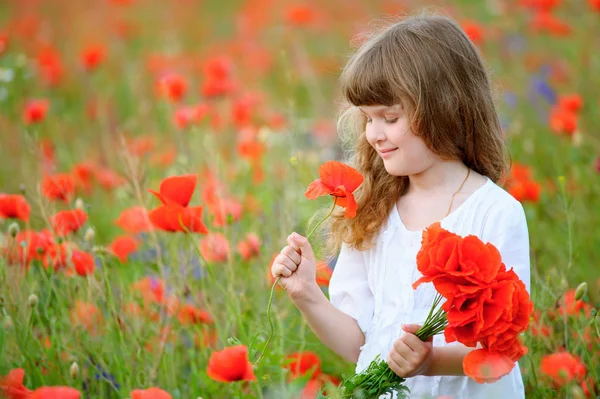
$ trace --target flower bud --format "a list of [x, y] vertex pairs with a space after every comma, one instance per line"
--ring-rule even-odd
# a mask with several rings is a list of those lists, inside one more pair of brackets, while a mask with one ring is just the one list
[[84, 202], [81, 198], [77, 198], [75, 202], [75, 208], [82, 210], [85, 210], [85, 206]]
[[6, 315], [4, 319], [4, 324], [3, 328], [7, 330], [11, 329], [14, 325], [12, 318], [10, 316]]
[[9, 235], [13, 238], [20, 232], [20, 227], [18, 223], [14, 222], [9, 225], [8, 230]]
[[36, 307], [38, 303], [38, 299], [37, 295], [33, 294], [31, 294], [28, 299], [28, 306], [32, 308]]
[[89, 227], [88, 228], [84, 236], [84, 240], [87, 242], [90, 242], [94, 240], [95, 236], [95, 232], [93, 228]]
[[73, 362], [70, 368], [70, 372], [71, 378], [75, 380], [76, 379], [79, 377], [79, 367], [77, 363], [75, 362]]
[[581, 283], [580, 283], [575, 292], [575, 301], [581, 300], [583, 297], [587, 292], [588, 286], [587, 282], [583, 282]]

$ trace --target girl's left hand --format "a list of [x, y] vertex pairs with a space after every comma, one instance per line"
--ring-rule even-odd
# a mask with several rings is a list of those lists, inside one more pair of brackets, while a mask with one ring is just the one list
[[405, 378], [412, 377], [418, 375], [426, 375], [432, 360], [432, 347], [433, 337], [426, 341], [421, 341], [415, 334], [419, 329], [420, 325], [403, 325], [402, 328], [406, 333], [394, 342], [393, 347], [388, 356], [387, 363], [391, 370], [400, 377]]

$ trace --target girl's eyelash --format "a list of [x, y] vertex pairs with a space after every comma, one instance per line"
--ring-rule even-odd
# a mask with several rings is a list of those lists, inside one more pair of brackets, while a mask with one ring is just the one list
[[[390, 119], [392, 120], [385, 119], [385, 123], [388, 124], [395, 124], [393, 123], [397, 122], [398, 118], [394, 118], [396, 119]], [[372, 121], [372, 119], [368, 117], [367, 118], [367, 123], [373, 122]]]

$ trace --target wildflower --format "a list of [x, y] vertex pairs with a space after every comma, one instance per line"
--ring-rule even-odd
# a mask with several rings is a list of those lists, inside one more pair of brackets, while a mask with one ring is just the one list
[[23, 381], [25, 372], [24, 369], [18, 368], [10, 371], [6, 377], [0, 377], [0, 392], [8, 399], [28, 399], [30, 396], [30, 391], [23, 385]]
[[209, 233], [202, 221], [203, 207], [187, 207], [196, 187], [197, 175], [184, 175], [178, 176], [168, 177], [161, 182], [159, 192], [148, 190], [153, 193], [163, 204], [150, 212], [148, 216], [153, 225], [162, 230], [171, 232], [184, 231], [184, 228], [192, 232], [197, 232], [205, 234]]
[[51, 224], [53, 229], [57, 235], [63, 237], [76, 232], [80, 229], [87, 220], [87, 215], [84, 210], [79, 209], [59, 211], [51, 218]]
[[581, 382], [584, 378], [586, 374], [586, 369], [585, 365], [578, 357], [567, 352], [560, 352], [543, 356], [541, 362], [541, 372], [552, 379], [555, 386], [560, 387], [568, 384], [573, 381]]
[[78, 250], [73, 250], [71, 258], [73, 264], [75, 268], [76, 273], [81, 276], [86, 276], [93, 273], [95, 266], [94, 259], [92, 255], [86, 252]]
[[245, 240], [239, 242], [237, 246], [238, 251], [244, 260], [249, 260], [253, 257], [259, 256], [260, 252], [261, 241], [257, 235], [253, 233], [248, 233]]
[[139, 206], [135, 206], [123, 210], [118, 218], [115, 222], [116, 225], [120, 227], [126, 232], [130, 234], [135, 234], [148, 231], [152, 229], [152, 225], [148, 216], [148, 211], [143, 207]]
[[4, 194], [0, 193], [0, 218], [14, 218], [22, 220], [26, 222], [29, 220], [31, 208], [27, 202], [24, 196], [20, 195], [14, 195]]
[[316, 353], [309, 351], [303, 352], [295, 352], [285, 357], [288, 362], [284, 367], [289, 370], [292, 378], [296, 378], [301, 377], [310, 372], [310, 379], [313, 379], [321, 373], [320, 360]]
[[248, 350], [246, 346], [242, 345], [232, 346], [221, 351], [213, 352], [210, 357], [208, 364], [207, 372], [208, 376], [214, 380], [224, 382], [231, 382], [243, 380], [248, 381], [252, 381], [256, 380], [253, 370], [252, 364], [248, 359]]
[[154, 387], [143, 390], [135, 390], [130, 393], [132, 399], [172, 399], [171, 395], [167, 392], [159, 388]]
[[58, 174], [50, 176], [45, 176], [42, 181], [41, 186], [42, 194], [47, 198], [51, 200], [61, 200], [65, 202], [68, 202], [74, 193], [74, 182], [72, 176], [68, 174]]
[[226, 262], [229, 258], [230, 254], [230, 250], [229, 243], [227, 239], [223, 234], [219, 233], [211, 233], [201, 240], [200, 245], [200, 250], [204, 258], [208, 262]]
[[48, 111], [50, 104], [47, 99], [33, 99], [28, 102], [25, 107], [23, 115], [23, 119], [26, 124], [38, 123], [44, 120]]
[[360, 172], [349, 166], [336, 161], [329, 161], [320, 166], [319, 171], [320, 179], [317, 179], [310, 184], [305, 193], [306, 198], [311, 200], [324, 195], [331, 195], [336, 197], [336, 204], [346, 208], [345, 217], [351, 218], [355, 217], [358, 206], [354, 198], [353, 192], [361, 185], [364, 179]]
[[105, 60], [106, 56], [106, 47], [102, 44], [92, 44], [83, 49], [81, 53], [81, 62], [83, 66], [86, 70], [91, 71], [95, 69]]
[[167, 74], [159, 78], [156, 85], [158, 94], [165, 97], [169, 98], [172, 102], [177, 102], [181, 101], [187, 90], [187, 82], [183, 78], [183, 77], [177, 74], [171, 73], [172, 74]]
[[109, 245], [109, 249], [124, 263], [128, 260], [127, 259], [131, 253], [137, 251], [138, 247], [137, 241], [133, 238], [129, 236], [119, 236]]

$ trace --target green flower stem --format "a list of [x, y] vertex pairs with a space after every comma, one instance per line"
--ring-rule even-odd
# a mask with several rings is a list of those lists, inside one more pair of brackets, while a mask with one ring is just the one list
[[[271, 316], [272, 303], [274, 295], [275, 288], [282, 277], [278, 277], [274, 282], [272, 286], [270, 291], [270, 295], [267, 307], [267, 317], [269, 322], [270, 328], [270, 332], [264, 347], [256, 361], [253, 363], [257, 366], [263, 357], [266, 350], [273, 336], [274, 332], [274, 328]], [[319, 222], [308, 234], [306, 238], [309, 239], [316, 230], [333, 212], [335, 208], [337, 201], [337, 197], [334, 196], [334, 200], [333, 205], [329, 213], [322, 219]]]

